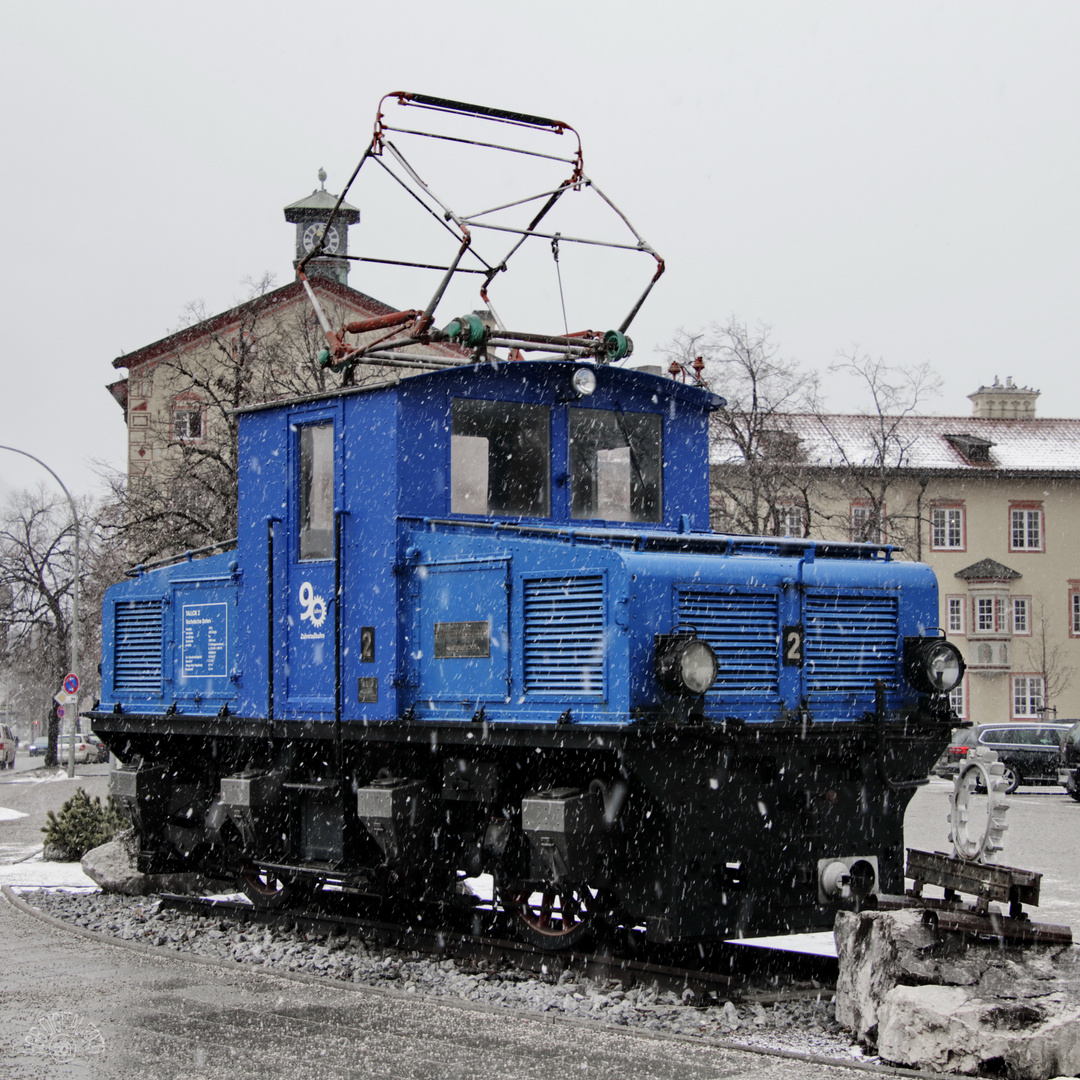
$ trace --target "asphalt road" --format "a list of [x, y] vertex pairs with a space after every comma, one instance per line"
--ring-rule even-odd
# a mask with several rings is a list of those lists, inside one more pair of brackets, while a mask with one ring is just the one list
[[315, 981], [253, 973], [250, 968], [202, 964], [159, 950], [124, 948], [52, 927], [0, 897], [0, 1075], [11, 1080], [263, 1080], [285, 1076], [292, 1080], [433, 1080], [449, 1078], [496, 1080], [714, 1080], [727, 1076], [757, 1080], [815, 1080], [858, 1075], [837, 1064], [824, 1065], [731, 1049], [704, 1040], [655, 1038], [614, 1028], [470, 1005], [436, 1002], [388, 990], [331, 986]]

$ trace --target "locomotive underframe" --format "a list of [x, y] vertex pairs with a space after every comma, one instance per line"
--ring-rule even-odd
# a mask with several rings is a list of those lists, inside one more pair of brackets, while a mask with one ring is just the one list
[[653, 939], [684, 941], [829, 927], [845, 898], [822, 901], [820, 867], [831, 859], [871, 859], [878, 873], [872, 892], [903, 891], [903, 816], [907, 802], [926, 778], [948, 731], [948, 713], [934, 711], [897, 719], [821, 724], [637, 724], [625, 728], [573, 725], [382, 723], [363, 726], [95, 713], [94, 728], [124, 764], [113, 785], [139, 826], [145, 871], [194, 869], [231, 879], [257, 869], [286, 882], [327, 883], [394, 899], [438, 900], [460, 893], [460, 878], [490, 872], [502, 888], [590, 888], [627, 927], [644, 925]]

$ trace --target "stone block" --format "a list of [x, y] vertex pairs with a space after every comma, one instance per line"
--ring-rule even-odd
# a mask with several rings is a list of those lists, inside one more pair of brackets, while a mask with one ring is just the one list
[[121, 834], [117, 838], [86, 853], [81, 860], [82, 870], [100, 886], [103, 892], [134, 896], [165, 892], [185, 894], [199, 891], [212, 884], [202, 876], [192, 873], [149, 875], [141, 873], [136, 867], [136, 851], [131, 841], [130, 834]]

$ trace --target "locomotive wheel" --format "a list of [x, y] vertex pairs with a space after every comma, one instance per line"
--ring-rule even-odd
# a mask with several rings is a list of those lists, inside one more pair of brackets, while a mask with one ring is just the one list
[[505, 910], [513, 914], [517, 933], [525, 942], [536, 947], [552, 951], [572, 948], [590, 935], [596, 927], [600, 912], [605, 906], [598, 891], [578, 883], [538, 884], [516, 882], [500, 888], [500, 899]]
[[239, 882], [242, 890], [256, 909], [272, 910], [304, 903], [310, 900], [317, 890], [316, 883], [293, 877], [282, 875], [275, 871], [252, 866], [240, 872]]

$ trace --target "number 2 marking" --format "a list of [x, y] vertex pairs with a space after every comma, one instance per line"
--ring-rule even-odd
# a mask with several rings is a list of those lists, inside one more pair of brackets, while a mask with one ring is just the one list
[[785, 666], [802, 666], [804, 658], [803, 653], [803, 627], [799, 625], [785, 627], [783, 633], [783, 662]]

